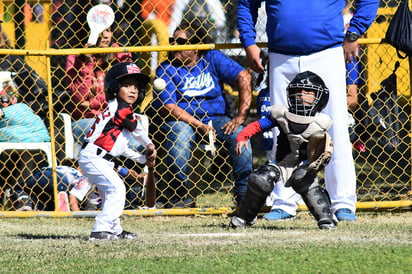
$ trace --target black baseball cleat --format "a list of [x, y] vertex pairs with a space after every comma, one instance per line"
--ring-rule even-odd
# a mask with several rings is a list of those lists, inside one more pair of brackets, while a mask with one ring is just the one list
[[138, 235], [134, 233], [123, 230], [120, 234], [117, 235], [118, 238], [123, 239], [134, 239], [138, 238]]
[[90, 241], [104, 241], [120, 239], [118, 238], [120, 237], [110, 232], [102, 231], [98, 231], [100, 232], [92, 232], [89, 238]]

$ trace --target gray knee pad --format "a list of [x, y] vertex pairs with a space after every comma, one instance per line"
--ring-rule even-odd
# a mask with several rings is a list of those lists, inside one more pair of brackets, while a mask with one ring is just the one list
[[255, 170], [249, 175], [248, 186], [248, 190], [259, 196], [263, 196], [266, 197], [273, 189], [275, 183], [279, 180], [280, 176], [280, 171], [278, 167], [274, 165], [264, 165], [259, 167]]
[[260, 210], [263, 206], [265, 202], [267, 197], [273, 189], [275, 183], [279, 180], [280, 176], [280, 171], [277, 166], [271, 165], [265, 165], [258, 168], [249, 175], [248, 185], [246, 193], [244, 198], [241, 203], [237, 217], [242, 219], [249, 223], [253, 221], [256, 217]]
[[318, 185], [317, 177], [308, 173], [307, 174], [308, 165], [301, 165], [295, 169], [290, 177], [286, 183], [285, 186], [290, 187], [292, 187], [296, 192], [300, 194], [303, 192], [307, 191], [313, 184]]

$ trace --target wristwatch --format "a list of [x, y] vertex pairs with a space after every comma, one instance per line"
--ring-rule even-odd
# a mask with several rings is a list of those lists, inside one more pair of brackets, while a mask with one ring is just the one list
[[349, 32], [349, 30], [346, 34], [346, 36], [345, 36], [348, 41], [350, 42], [354, 42], [358, 40], [359, 36], [360, 35], [354, 32]]

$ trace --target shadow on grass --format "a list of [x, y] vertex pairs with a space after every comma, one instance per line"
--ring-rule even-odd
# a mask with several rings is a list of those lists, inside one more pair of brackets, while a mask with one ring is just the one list
[[19, 233], [21, 234], [17, 234], [17, 236], [24, 239], [37, 240], [47, 239], [50, 240], [54, 240], [71, 239], [71, 240], [75, 239], [88, 240], [88, 237], [84, 236], [80, 236], [62, 235], [37, 235], [29, 233]]
[[227, 223], [215, 224], [211, 224], [203, 226], [202, 227], [210, 229], [218, 228], [234, 232], [241, 232], [245, 231], [249, 232], [254, 230], [258, 230], [279, 231], [301, 230], [302, 230], [302, 227], [296, 226], [277, 226], [276, 224], [268, 223], [261, 218], [259, 216], [257, 223], [252, 226], [247, 226], [244, 228], [239, 228], [235, 229], [229, 226], [230, 220], [230, 218], [228, 218]]

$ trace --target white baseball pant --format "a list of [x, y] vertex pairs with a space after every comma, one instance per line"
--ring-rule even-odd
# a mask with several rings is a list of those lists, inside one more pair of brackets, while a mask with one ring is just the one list
[[100, 196], [102, 200], [102, 211], [96, 216], [94, 225], [91, 232], [96, 232], [105, 231], [114, 233], [116, 235], [120, 234], [123, 230], [120, 224], [120, 217], [124, 209], [126, 194], [126, 189], [124, 183], [117, 173], [114, 169], [114, 163], [108, 161], [92, 153], [83, 150], [80, 154], [78, 161], [83, 174], [87, 176], [89, 182], [97, 187]]

